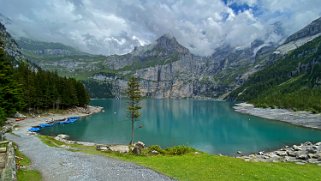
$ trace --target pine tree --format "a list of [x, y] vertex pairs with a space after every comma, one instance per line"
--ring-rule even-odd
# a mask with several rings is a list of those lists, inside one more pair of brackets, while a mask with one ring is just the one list
[[129, 116], [131, 120], [131, 139], [130, 144], [133, 144], [134, 138], [134, 128], [135, 124], [134, 124], [141, 115], [142, 114], [138, 111], [143, 107], [140, 106], [140, 102], [142, 98], [141, 93], [139, 86], [139, 83], [137, 78], [133, 76], [129, 79], [128, 84], [127, 95], [129, 99], [128, 104], [128, 108]]

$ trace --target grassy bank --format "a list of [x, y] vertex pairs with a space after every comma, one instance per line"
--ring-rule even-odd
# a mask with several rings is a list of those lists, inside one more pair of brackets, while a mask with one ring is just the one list
[[98, 151], [92, 146], [86, 146], [75, 144], [67, 144], [57, 141], [50, 137], [40, 135], [39, 138], [48, 145], [58, 147], [62, 145], [67, 145], [71, 151], [80, 151], [86, 153], [111, 157], [135, 163], [152, 169], [178, 180], [310, 180], [321, 180], [321, 167], [316, 165], [309, 164], [303, 165], [299, 165], [292, 163], [274, 163], [252, 162], [247, 162], [240, 159], [225, 156], [213, 155], [198, 152], [196, 155], [193, 149], [188, 150], [180, 155], [175, 155], [176, 151], [174, 149], [164, 150], [165, 151], [164, 155], [158, 155], [154, 156], [145, 154], [144, 156], [137, 156], [130, 154], [109, 153]]
[[29, 167], [31, 163], [30, 159], [27, 157], [17, 149], [15, 149], [16, 155], [16, 162], [18, 167], [17, 176], [17, 180], [20, 181], [41, 181], [42, 179], [42, 177], [39, 171], [31, 169]]

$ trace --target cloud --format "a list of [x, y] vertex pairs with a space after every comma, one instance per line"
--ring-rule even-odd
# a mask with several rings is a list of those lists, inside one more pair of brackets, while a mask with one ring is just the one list
[[[301, 0], [291, 1], [269, 0], [184, 0], [179, 1], [173, 0], [155, 0], [151, 1], [145, 0], [108, 0], [104, 1], [96, 0], [48, 0], [44, 1], [34, 0], [23, 1], [19, 0], [0, 0], [0, 13], [10, 18], [12, 22], [8, 29], [16, 36], [24, 36], [38, 40], [60, 42], [76, 47], [88, 52], [108, 55], [113, 54], [123, 54], [129, 52], [136, 46], [144, 45], [152, 42], [163, 34], [168, 33], [174, 35], [179, 42], [196, 54], [203, 55], [211, 55], [217, 47], [227, 44], [236, 47], [248, 47], [253, 40], [260, 39], [277, 42], [285, 35], [290, 35], [321, 15], [319, 8], [321, 4], [320, 0]], [[283, 34], [274, 28], [282, 29]]]

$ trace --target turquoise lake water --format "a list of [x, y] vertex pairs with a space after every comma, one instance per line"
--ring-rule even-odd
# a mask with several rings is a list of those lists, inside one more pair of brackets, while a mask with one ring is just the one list
[[[233, 155], [238, 151], [245, 153], [250, 153], [259, 151], [276, 149], [285, 145], [297, 144], [307, 141], [321, 141], [321, 131], [295, 126], [277, 121], [269, 120], [235, 112], [230, 103], [221, 101], [185, 99], [178, 100], [166, 99], [147, 99], [142, 101], [142, 116], [140, 121], [136, 122], [135, 137], [135, 141], [140, 140], [149, 145], [159, 145], [164, 148], [177, 145], [187, 145], [209, 153], [219, 153], [229, 155]], [[42, 130], [41, 133], [47, 135], [68, 134], [74, 140], [111, 144], [128, 144], [130, 140], [131, 123], [127, 117], [126, 108], [127, 105], [126, 100], [106, 99], [107, 100], [95, 100], [91, 101], [91, 105], [96, 105], [104, 107], [105, 112], [103, 112], [86, 117], [72, 124], [62, 125], [56, 125]]]

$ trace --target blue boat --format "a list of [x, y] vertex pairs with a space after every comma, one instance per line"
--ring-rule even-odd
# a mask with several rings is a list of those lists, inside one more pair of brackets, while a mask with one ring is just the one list
[[79, 117], [70, 117], [68, 118], [64, 121], [60, 122], [60, 124], [68, 124], [73, 123], [79, 119], [81, 118]]
[[28, 130], [28, 131], [32, 132], [36, 132], [40, 131], [40, 128], [38, 127], [33, 127]]
[[42, 123], [44, 124], [39, 124], [39, 127], [44, 128], [45, 127], [49, 127], [53, 125], [54, 124]]

